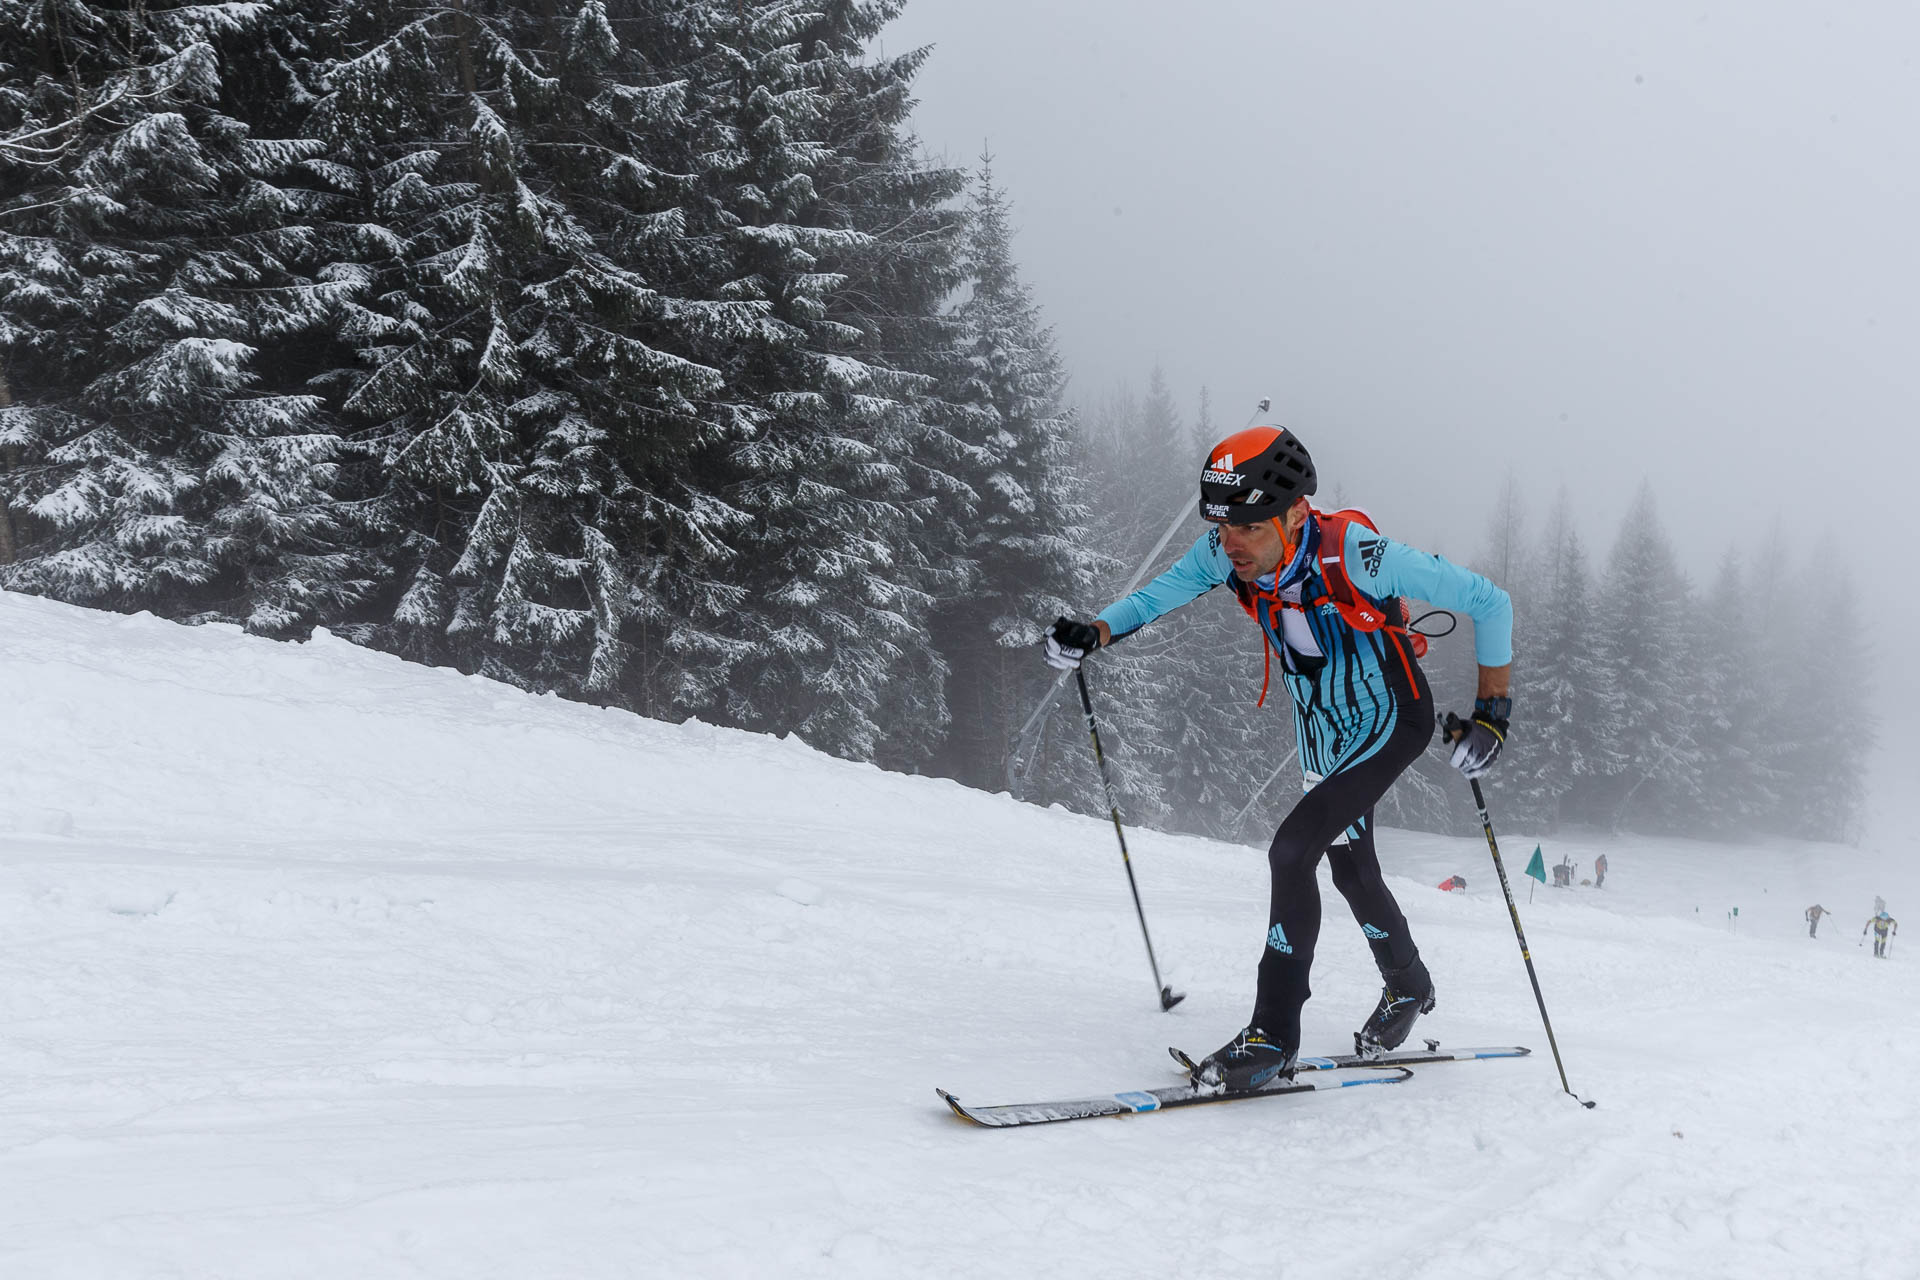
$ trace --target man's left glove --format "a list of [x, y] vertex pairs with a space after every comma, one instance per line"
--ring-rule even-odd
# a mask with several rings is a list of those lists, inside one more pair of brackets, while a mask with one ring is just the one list
[[1092, 624], [1060, 617], [1045, 631], [1045, 659], [1050, 666], [1063, 671], [1077, 669], [1085, 657], [1100, 646], [1099, 630]]
[[1501, 752], [1509, 725], [1511, 699], [1506, 697], [1477, 699], [1472, 719], [1464, 722], [1450, 714], [1447, 729], [1454, 742], [1450, 763], [1470, 779], [1478, 779], [1489, 771]]

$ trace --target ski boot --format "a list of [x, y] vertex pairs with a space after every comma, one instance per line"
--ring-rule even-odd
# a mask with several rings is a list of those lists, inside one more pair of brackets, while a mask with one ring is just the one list
[[1417, 1018], [1435, 1007], [1434, 988], [1428, 971], [1417, 954], [1405, 968], [1383, 971], [1384, 986], [1378, 1003], [1362, 1028], [1354, 1036], [1356, 1056], [1376, 1058], [1396, 1049], [1405, 1042]]
[[1238, 1034], [1226, 1045], [1201, 1061], [1190, 1077], [1197, 1088], [1213, 1092], [1241, 1092], [1290, 1081], [1297, 1070], [1298, 1048], [1284, 1046], [1257, 1027], [1249, 1026]]

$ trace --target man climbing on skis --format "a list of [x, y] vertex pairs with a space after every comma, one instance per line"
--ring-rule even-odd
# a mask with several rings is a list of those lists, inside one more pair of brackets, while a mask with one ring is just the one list
[[1882, 907], [1876, 914], [1868, 920], [1862, 935], [1863, 940], [1868, 930], [1872, 931], [1875, 937], [1873, 954], [1878, 958], [1885, 958], [1889, 937], [1890, 929], [1893, 936], [1897, 936], [1897, 921]]
[[1809, 923], [1809, 938], [1817, 937], [1817, 928], [1822, 916], [1833, 914], [1818, 903], [1806, 909], [1805, 917]]
[[1466, 613], [1474, 620], [1479, 679], [1475, 710], [1453, 743], [1451, 762], [1471, 779], [1483, 776], [1502, 750], [1509, 720], [1512, 611], [1508, 594], [1483, 577], [1380, 535], [1360, 512], [1315, 512], [1316, 473], [1307, 450], [1289, 430], [1267, 424], [1223, 439], [1207, 456], [1201, 474], [1200, 515], [1214, 526], [1167, 571], [1088, 622], [1060, 618], [1046, 633], [1047, 660], [1061, 670], [1215, 588], [1225, 584], [1261, 628], [1269, 676], [1276, 654], [1292, 701], [1305, 794], [1281, 823], [1269, 849], [1272, 897], [1253, 1010], [1247, 1026], [1197, 1067], [1195, 1082], [1212, 1088], [1249, 1089], [1294, 1075], [1321, 912], [1316, 866], [1326, 853], [1335, 883], [1367, 937], [1385, 984], [1379, 1001], [1356, 1036], [1356, 1051], [1372, 1056], [1397, 1048], [1435, 1001], [1434, 985], [1382, 873], [1374, 847], [1373, 807], [1432, 740], [1436, 719], [1432, 693], [1417, 661], [1425, 642], [1407, 629], [1403, 596]]

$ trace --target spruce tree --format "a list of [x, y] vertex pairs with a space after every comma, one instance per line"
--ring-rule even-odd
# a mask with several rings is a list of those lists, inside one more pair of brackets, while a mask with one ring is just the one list
[[[1123, 386], [1104, 399], [1090, 416], [1084, 450], [1097, 507], [1092, 524], [1094, 542], [1113, 556], [1114, 576], [1100, 585], [1098, 607], [1119, 597], [1147, 554], [1175, 523], [1175, 534], [1144, 571], [1148, 578], [1166, 569], [1206, 529], [1195, 511], [1197, 458], [1162, 369], [1153, 368], [1144, 398]], [[1180, 806], [1180, 752], [1189, 735], [1178, 709], [1206, 665], [1204, 615], [1221, 604], [1215, 595], [1159, 619], [1102, 655], [1102, 723], [1118, 786], [1142, 822], [1164, 826], [1174, 821]]]
[[1659, 520], [1651, 487], [1643, 482], [1610, 556], [1601, 594], [1604, 604], [1597, 627], [1607, 671], [1601, 717], [1610, 766], [1607, 784], [1595, 789], [1596, 817], [1609, 825], [1641, 830], [1662, 830], [1679, 810], [1697, 802], [1703, 786], [1699, 771], [1701, 751], [1696, 734], [1698, 683], [1694, 652], [1687, 640], [1692, 593]]
[[[740, 516], [690, 490], [684, 479], [694, 453], [740, 433], [740, 423], [715, 397], [725, 383], [719, 371], [686, 354], [696, 341], [751, 333], [766, 310], [754, 303], [691, 296], [672, 279], [685, 254], [676, 243], [694, 140], [683, 131], [686, 86], [667, 77], [677, 33], [640, 5], [613, 12], [589, 0], [569, 14], [482, 3], [423, 10], [383, 2], [337, 11], [330, 35], [336, 58], [314, 120], [356, 203], [337, 231], [357, 286], [347, 326], [361, 359], [326, 379], [355, 423], [368, 499], [356, 512], [388, 549], [397, 588], [368, 634], [374, 643], [535, 687], [659, 709], [669, 696], [711, 678], [712, 618], [738, 598], [725, 580]], [[647, 653], [646, 627], [681, 618]]]
[[1769, 788], [1764, 783], [1765, 700], [1755, 659], [1755, 646], [1744, 616], [1746, 588], [1739, 556], [1730, 550], [1718, 566], [1713, 583], [1693, 619], [1692, 642], [1700, 658], [1699, 711], [1696, 730], [1701, 752], [1702, 796], [1689, 826], [1704, 837], [1725, 839], [1760, 829]]
[[[1515, 706], [1500, 767], [1483, 783], [1512, 827], [1535, 830], [1551, 821], [1551, 797], [1542, 781], [1546, 759], [1535, 750], [1535, 725], [1527, 712], [1533, 693], [1533, 668], [1541, 652], [1544, 617], [1541, 602], [1547, 548], [1534, 545], [1524, 494], [1516, 476], [1509, 472], [1488, 508], [1484, 544], [1470, 566], [1507, 592], [1512, 602], [1513, 622], [1512, 642], [1516, 680]], [[1447, 649], [1451, 689], [1460, 689], [1464, 698], [1478, 691], [1477, 662], [1467, 671], [1473, 645], [1464, 642], [1472, 623], [1460, 618], [1463, 635]]]
[[894, 764], [923, 757], [945, 728], [944, 675], [926, 625], [934, 593], [948, 568], [923, 542], [940, 506], [965, 494], [946, 462], [959, 451], [926, 409], [951, 343], [941, 306], [953, 287], [961, 214], [946, 204], [964, 183], [964, 173], [921, 163], [905, 130], [910, 85], [926, 51], [868, 60], [864, 50], [899, 4], [762, 2], [706, 10], [705, 53], [692, 69], [693, 123], [704, 143], [688, 232], [700, 240], [700, 269], [715, 297], [763, 306], [767, 315], [746, 341], [723, 340], [704, 348], [726, 381], [725, 401], [743, 429], [739, 441], [704, 456], [695, 475], [702, 488], [742, 520], [733, 584], [745, 604], [715, 619], [734, 649], [712, 668], [725, 683], [685, 709], [753, 728], [793, 728], [816, 747], [868, 758], [891, 742]]
[[940, 760], [941, 770], [974, 786], [1004, 787], [1007, 751], [1031, 707], [1048, 692], [1048, 670], [1034, 659], [1041, 629], [1055, 617], [1075, 613], [1090, 597], [1094, 575], [1103, 564], [1089, 543], [1083, 481], [1073, 464], [1074, 422], [1061, 400], [1067, 377], [1012, 253], [1011, 204], [993, 178], [990, 156], [983, 155], [972, 194], [964, 262], [968, 295], [957, 311], [958, 331], [953, 376], [941, 399], [953, 409], [951, 434], [966, 445], [955, 469], [969, 485], [965, 500], [946, 503], [951, 561], [966, 571], [934, 614], [935, 643], [951, 672], [948, 697], [954, 720]]
[[1530, 595], [1536, 573], [1536, 554], [1529, 539], [1529, 521], [1524, 491], [1515, 474], [1508, 472], [1488, 510], [1484, 546], [1472, 567], [1512, 594]]
[[319, 143], [277, 131], [309, 88], [279, 46], [298, 43], [307, 25], [298, 9], [273, 4], [163, 7], [0, 1], [0, 341], [0, 360], [13, 404], [0, 412], [0, 503], [9, 510], [14, 562], [0, 570], [0, 584], [76, 602], [185, 618], [234, 620], [269, 635], [295, 634], [365, 596], [377, 571], [342, 528], [335, 499], [341, 443], [323, 401], [304, 386], [314, 349], [326, 347], [345, 285], [325, 276], [318, 223], [328, 200]]
[[1796, 659], [1775, 689], [1765, 728], [1781, 750], [1769, 761], [1778, 790], [1782, 829], [1807, 839], [1850, 842], [1859, 838], [1866, 795], [1866, 779], [1877, 742], [1879, 724], [1870, 684], [1861, 674], [1870, 670], [1873, 656], [1852, 576], [1829, 545], [1810, 548], [1806, 563], [1822, 567], [1798, 594], [1798, 616], [1785, 624]]
[[[1164, 529], [1170, 504], [1140, 494], [1166, 494], [1151, 463], [1143, 463], [1139, 454], [1146, 436], [1141, 399], [1132, 388], [1122, 383], [1075, 415], [1079, 431], [1078, 452], [1086, 461], [1086, 483], [1093, 509], [1088, 523], [1088, 543], [1106, 557], [1107, 573], [1093, 583], [1080, 614], [1088, 617], [1122, 595], [1142, 556]], [[1166, 770], [1146, 760], [1155, 753], [1161, 729], [1156, 713], [1154, 661], [1165, 639], [1165, 619], [1102, 650], [1088, 678], [1113, 779], [1126, 818], [1139, 823], [1164, 826], [1172, 810], [1165, 786]], [[1057, 741], [1072, 759], [1086, 752], [1084, 727], [1076, 744], [1071, 727], [1081, 719], [1077, 698], [1070, 689], [1051, 709]], [[1069, 769], [1074, 795], [1057, 797], [1089, 813], [1105, 808], [1098, 780], [1089, 761]], [[1121, 501], [1131, 484], [1135, 498]], [[1146, 576], [1159, 572], [1163, 564], [1150, 567]], [[1147, 532], [1156, 521], [1162, 528]]]
[[1538, 615], [1514, 719], [1529, 728], [1520, 737], [1525, 749], [1515, 757], [1541, 824], [1551, 830], [1564, 817], [1578, 813], [1581, 792], [1610, 771], [1601, 740], [1611, 724], [1603, 709], [1609, 702], [1610, 671], [1602, 656], [1586, 553], [1563, 491], [1548, 524], [1541, 595], [1535, 605]]

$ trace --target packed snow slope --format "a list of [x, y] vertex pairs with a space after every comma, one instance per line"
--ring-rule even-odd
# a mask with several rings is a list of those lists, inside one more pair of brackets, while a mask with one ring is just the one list
[[[594, 709], [371, 653], [325, 635], [295, 646], [0, 594], [0, 691], [9, 761], [0, 775], [0, 1274], [8, 1277], [1257, 1276], [1792, 1278], [1919, 1273], [1913, 936], [1878, 962], [1856, 939], [1876, 891], [1920, 919], [1920, 891], [1851, 849], [1548, 840], [1546, 860], [1611, 858], [1604, 889], [1540, 889], [1522, 911], [1574, 1089], [1600, 1103], [1584, 1111], [1561, 1092], [1484, 846], [1390, 831], [1380, 844], [1439, 986], [1440, 1005], [1422, 1030], [1453, 1044], [1530, 1044], [1532, 1060], [1429, 1067], [1406, 1084], [1011, 1131], [967, 1127], [937, 1101], [936, 1084], [982, 1105], [1172, 1083], [1166, 1044], [1211, 1050], [1243, 1020], [1266, 920], [1262, 851], [1134, 831], [1134, 862], [1164, 969], [1188, 1001], [1159, 1012], [1109, 825], [824, 757], [793, 742]], [[1338, 1051], [1377, 992], [1358, 929], [1330, 897], [1307, 1029], [1309, 1050]], [[1817, 899], [1839, 914], [1810, 940], [1799, 914]], [[1514, 831], [1505, 850], [1517, 875], [1535, 839]], [[1433, 887], [1459, 871], [1467, 894]]]

